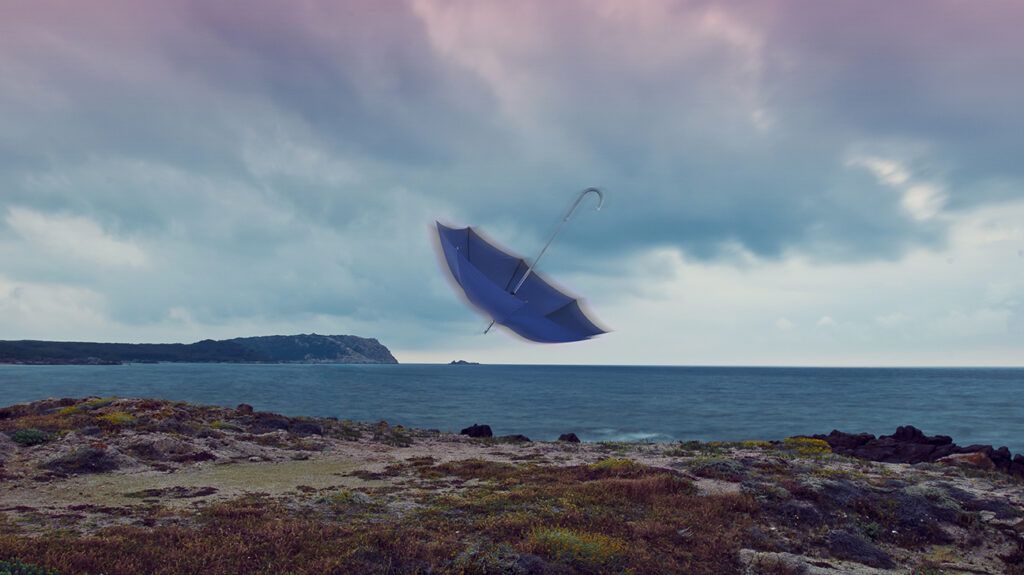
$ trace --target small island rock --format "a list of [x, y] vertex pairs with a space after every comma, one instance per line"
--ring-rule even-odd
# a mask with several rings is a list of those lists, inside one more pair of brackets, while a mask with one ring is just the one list
[[475, 424], [460, 431], [460, 434], [475, 438], [488, 438], [493, 437], [493, 433], [489, 425], [483, 425]]

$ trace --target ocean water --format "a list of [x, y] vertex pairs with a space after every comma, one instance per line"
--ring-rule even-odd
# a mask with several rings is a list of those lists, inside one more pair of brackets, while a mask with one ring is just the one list
[[490, 424], [497, 434], [521, 433], [535, 439], [550, 440], [565, 432], [574, 432], [586, 441], [637, 440], [641, 441], [776, 439], [798, 434], [828, 433], [832, 429], [879, 434], [892, 433], [897, 425], [913, 424], [930, 434], [946, 434], [962, 445], [976, 443], [1005, 445], [1015, 452], [1024, 452], [1024, 369], [806, 368], [648, 367], [565, 366], [327, 365], [137, 364], [116, 366], [32, 366], [0, 365], [0, 405], [53, 397], [108, 396], [151, 397], [227, 406], [248, 403], [258, 409], [293, 415], [327, 416], [455, 431], [474, 423]]

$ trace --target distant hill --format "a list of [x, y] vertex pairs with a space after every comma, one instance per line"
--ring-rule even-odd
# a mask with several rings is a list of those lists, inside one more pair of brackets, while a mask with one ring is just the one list
[[152, 362], [295, 363], [394, 364], [398, 362], [387, 348], [375, 339], [346, 335], [299, 334], [238, 338], [226, 340], [204, 340], [189, 344], [138, 344], [40, 341], [31, 340], [11, 341], [0, 341], [0, 363], [35, 364], [113, 364], [129, 362], [144, 363]]

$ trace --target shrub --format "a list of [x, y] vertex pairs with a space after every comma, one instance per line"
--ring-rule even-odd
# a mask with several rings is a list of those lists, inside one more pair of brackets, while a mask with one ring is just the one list
[[23, 563], [16, 560], [0, 560], [0, 575], [57, 575], [57, 572], [45, 568], [30, 564]]
[[18, 429], [9, 435], [11, 439], [14, 443], [23, 446], [32, 446], [42, 444], [50, 441], [53, 437], [51, 434], [34, 428]]

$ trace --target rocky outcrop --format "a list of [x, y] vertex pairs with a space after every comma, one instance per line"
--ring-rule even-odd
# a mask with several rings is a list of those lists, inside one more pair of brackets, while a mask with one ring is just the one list
[[459, 434], [475, 438], [488, 438], [493, 437], [493, 433], [489, 425], [474, 424], [474, 425], [468, 427], [461, 430]]
[[175, 362], [246, 363], [331, 363], [394, 364], [398, 362], [388, 349], [376, 339], [347, 335], [298, 334], [300, 335], [248, 337], [217, 341], [205, 340], [189, 344], [140, 344], [32, 341], [0, 341], [0, 363], [43, 364], [101, 364]]
[[390, 351], [376, 339], [347, 335], [300, 334], [288, 336], [267, 336], [240, 338], [225, 340], [255, 353], [269, 362], [296, 363], [394, 364], [398, 363]]
[[566, 433], [562, 434], [558, 437], [558, 441], [563, 442], [576, 443], [580, 443], [580, 439], [578, 437], [575, 433]]
[[989, 445], [957, 446], [950, 437], [942, 435], [928, 436], [914, 426], [900, 426], [893, 435], [876, 436], [866, 433], [855, 434], [834, 430], [827, 435], [815, 435], [810, 437], [826, 441], [834, 453], [873, 461], [889, 463], [906, 463], [939, 462], [956, 465], [998, 470], [1012, 475], [1024, 477], [1024, 455], [1013, 456], [1007, 447], [994, 448]]

